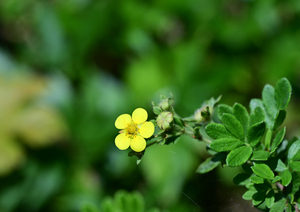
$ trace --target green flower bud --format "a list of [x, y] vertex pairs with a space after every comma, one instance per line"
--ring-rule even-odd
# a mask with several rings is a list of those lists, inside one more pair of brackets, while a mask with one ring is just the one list
[[168, 110], [170, 106], [169, 103], [168, 99], [166, 99], [162, 100], [159, 104], [160, 108], [163, 110]]
[[165, 130], [170, 128], [170, 125], [173, 120], [173, 114], [170, 112], [163, 112], [161, 113], [160, 113], [156, 120], [157, 124], [160, 129]]
[[206, 120], [210, 117], [213, 110], [213, 108], [211, 106], [205, 105], [200, 108], [201, 109], [196, 110], [195, 114], [194, 115], [194, 119], [199, 122], [205, 121]]

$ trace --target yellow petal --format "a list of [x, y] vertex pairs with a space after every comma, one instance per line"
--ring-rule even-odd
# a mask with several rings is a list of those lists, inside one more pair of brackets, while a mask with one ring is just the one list
[[129, 124], [131, 123], [131, 116], [128, 114], [124, 114], [120, 115], [116, 120], [115, 123], [115, 127], [118, 129], [125, 129], [128, 125]]
[[132, 115], [132, 119], [136, 124], [140, 124], [146, 121], [148, 117], [147, 111], [144, 109], [142, 108], [138, 108], [134, 110]]
[[135, 136], [132, 140], [131, 138], [131, 142], [130, 145], [131, 149], [135, 151], [135, 152], [139, 152], [143, 151], [146, 147], [146, 142], [144, 138], [140, 136]]
[[130, 144], [131, 139], [123, 133], [121, 134], [119, 134], [115, 139], [115, 144], [120, 150], [124, 150], [128, 148]]
[[153, 123], [151, 122], [146, 122], [142, 124], [139, 131], [141, 136], [145, 138], [148, 138], [152, 136], [154, 132], [154, 130], [155, 128]]

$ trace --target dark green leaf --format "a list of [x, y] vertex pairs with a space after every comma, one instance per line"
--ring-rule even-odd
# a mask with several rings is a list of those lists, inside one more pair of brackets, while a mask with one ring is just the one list
[[292, 179], [292, 175], [289, 170], [284, 170], [281, 174], [282, 185], [285, 186], [289, 185]]
[[252, 113], [251, 111], [250, 118], [250, 126], [251, 126], [259, 122], [261, 122], [265, 120], [265, 114], [264, 109], [260, 107], [256, 107]]
[[270, 212], [283, 212], [285, 207], [286, 199], [282, 198], [284, 199], [282, 199], [278, 201], [273, 204], [270, 210]]
[[212, 157], [208, 158], [202, 163], [199, 166], [196, 171], [198, 173], [202, 173], [200, 174], [206, 173], [212, 170], [217, 167], [226, 156], [226, 154], [222, 153], [218, 153]]
[[226, 159], [226, 162], [228, 166], [232, 167], [239, 166], [245, 163], [250, 157], [252, 153], [252, 148], [249, 146], [241, 146], [236, 149], [231, 151], [228, 155]]
[[253, 155], [251, 156], [251, 160], [262, 161], [268, 160], [269, 156], [270, 156], [270, 152], [262, 150], [258, 150], [260, 151], [253, 151]]
[[263, 202], [264, 198], [265, 200], [266, 193], [262, 191], [259, 191], [253, 195], [252, 200], [252, 204], [254, 205], [258, 205]]
[[247, 142], [250, 143], [251, 146], [255, 146], [259, 143], [265, 132], [265, 122], [260, 122], [255, 124], [250, 127], [247, 136]]
[[230, 133], [227, 130], [223, 124], [213, 123], [209, 123], [205, 128], [205, 130], [208, 136], [213, 139], [226, 138], [234, 138], [234, 136]]
[[243, 141], [245, 136], [243, 128], [241, 124], [233, 115], [226, 113], [225, 115], [224, 113], [221, 119], [222, 122], [225, 126], [227, 130], [237, 138], [242, 141]]
[[264, 86], [262, 93], [262, 99], [265, 107], [269, 115], [271, 115], [271, 117], [275, 118], [276, 115], [278, 110], [276, 106], [275, 97], [275, 91], [274, 87], [268, 84]]
[[217, 112], [219, 118], [221, 121], [221, 119], [223, 115], [223, 114], [230, 113], [228, 114], [233, 114], [233, 110], [232, 107], [229, 106], [224, 104], [220, 104], [218, 107]]
[[250, 120], [249, 115], [247, 109], [245, 107], [238, 103], [236, 103], [235, 105], [234, 103], [233, 110], [233, 114], [236, 118], [241, 124], [244, 130], [244, 132], [246, 135], [249, 127], [249, 125]]
[[244, 143], [239, 140], [235, 138], [221, 138], [216, 140], [215, 140], [210, 144], [210, 148], [215, 151], [219, 152], [230, 151], [238, 147], [239, 146], [243, 145]]
[[264, 179], [255, 175], [252, 175], [250, 178], [251, 182], [255, 183], [256, 184], [263, 184], [264, 183]]
[[271, 208], [274, 203], [275, 199], [275, 195], [274, 190], [270, 190], [267, 194], [265, 200], [266, 206], [269, 208]]
[[298, 172], [293, 172], [292, 175], [292, 182], [288, 185], [287, 189], [287, 193], [294, 194], [299, 190], [300, 184], [300, 173]]
[[268, 165], [259, 163], [254, 163], [254, 166], [252, 168], [253, 172], [257, 175], [263, 178], [269, 179], [273, 179], [274, 178], [274, 174], [273, 172]]
[[284, 137], [286, 130], [285, 126], [284, 128], [283, 128], [277, 133], [272, 142], [271, 147], [271, 153], [273, 153], [280, 144], [282, 141]]
[[291, 94], [292, 89], [290, 84], [288, 80], [285, 78], [281, 78], [283, 79], [278, 80], [275, 87], [275, 99], [277, 108], [280, 109], [284, 110], [287, 106], [290, 100]]
[[273, 127], [273, 131], [276, 131], [281, 125], [285, 119], [286, 115], [286, 111], [284, 110], [279, 110], [275, 119], [275, 122]]
[[238, 185], [246, 185], [250, 183], [251, 182], [250, 180], [251, 174], [245, 173], [241, 173], [237, 175], [233, 178], [233, 182]]

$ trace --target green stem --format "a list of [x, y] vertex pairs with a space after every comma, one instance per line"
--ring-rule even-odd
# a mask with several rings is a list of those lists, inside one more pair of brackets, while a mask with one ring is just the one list
[[266, 150], [269, 150], [271, 142], [272, 134], [272, 130], [270, 129], [268, 129], [265, 139], [265, 146]]

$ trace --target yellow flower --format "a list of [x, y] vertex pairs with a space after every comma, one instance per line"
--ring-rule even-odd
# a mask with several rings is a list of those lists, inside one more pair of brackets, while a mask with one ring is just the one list
[[128, 148], [130, 146], [132, 150], [136, 151], [134, 152], [139, 152], [143, 151], [146, 147], [146, 140], [143, 138], [148, 138], [152, 136], [154, 132], [154, 124], [151, 122], [146, 122], [148, 115], [146, 110], [142, 108], [138, 108], [133, 111], [132, 116], [128, 114], [123, 114], [118, 117], [115, 122], [115, 126], [117, 129], [121, 129], [120, 133], [115, 139], [115, 144], [120, 150], [124, 150]]

